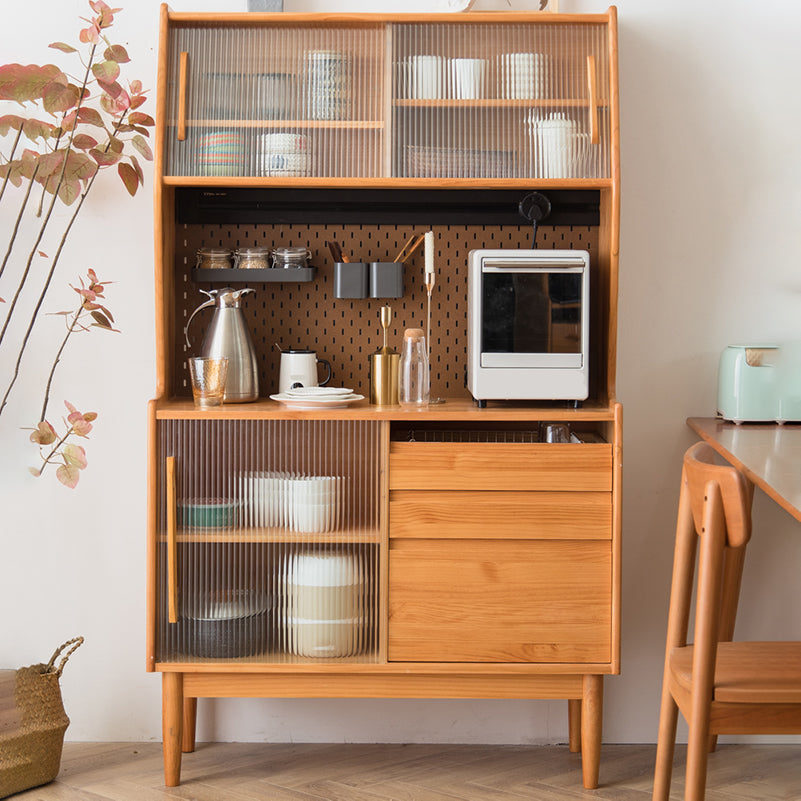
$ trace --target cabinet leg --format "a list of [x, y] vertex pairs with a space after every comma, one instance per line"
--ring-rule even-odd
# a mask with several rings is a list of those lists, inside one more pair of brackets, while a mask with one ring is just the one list
[[581, 704], [581, 741], [583, 784], [586, 789], [595, 789], [598, 785], [602, 731], [603, 697], [603, 677], [599, 675], [584, 675], [583, 680], [583, 696]]
[[581, 751], [581, 724], [582, 704], [580, 699], [568, 699], [569, 749], [572, 753], [577, 753]]
[[183, 677], [181, 673], [164, 672], [162, 680], [163, 753], [165, 781], [166, 786], [172, 787], [180, 785], [182, 733], [183, 721]]
[[197, 698], [184, 698], [183, 707], [182, 753], [190, 753], [195, 750], [196, 734]]

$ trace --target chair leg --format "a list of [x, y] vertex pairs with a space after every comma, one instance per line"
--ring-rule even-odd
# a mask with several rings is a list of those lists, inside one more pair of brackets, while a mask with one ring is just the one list
[[580, 699], [568, 699], [568, 706], [569, 744], [569, 750], [574, 753], [579, 753], [581, 750], [581, 708], [582, 704]]
[[675, 748], [675, 744], [678, 716], [678, 708], [668, 688], [664, 685], [662, 695], [655, 770], [653, 801], [668, 801], [669, 797]]
[[697, 727], [691, 725], [688, 739], [685, 790], [685, 801], [704, 801], [709, 747], [708, 725], [703, 731], [696, 731]]

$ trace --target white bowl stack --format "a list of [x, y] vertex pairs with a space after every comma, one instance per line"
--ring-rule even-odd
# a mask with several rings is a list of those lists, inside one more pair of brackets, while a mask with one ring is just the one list
[[292, 531], [303, 533], [323, 533], [332, 531], [339, 526], [342, 504], [342, 492], [343, 478], [334, 476], [301, 476], [290, 479], [288, 498], [290, 513], [288, 523]]
[[288, 474], [279, 472], [259, 471], [251, 471], [240, 474], [240, 496], [243, 500], [243, 525], [254, 527], [283, 527], [287, 526], [288, 505], [287, 501], [288, 489]]
[[247, 471], [239, 475], [239, 495], [243, 502], [242, 525], [250, 527], [279, 527], [300, 533], [325, 533], [334, 531], [340, 526], [343, 515], [344, 493], [344, 477], [334, 476], [299, 475], [281, 472], [259, 471]]

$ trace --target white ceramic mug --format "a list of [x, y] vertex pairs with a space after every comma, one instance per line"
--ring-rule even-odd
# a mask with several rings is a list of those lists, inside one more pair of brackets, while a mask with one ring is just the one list
[[[316, 352], [305, 350], [284, 350], [281, 354], [279, 378], [279, 393], [285, 393], [290, 389], [298, 387], [310, 387], [323, 386], [331, 380], [331, 367], [329, 362], [323, 359], [318, 359]], [[321, 381], [318, 380], [318, 364], [324, 365], [327, 370], [327, 377]]]

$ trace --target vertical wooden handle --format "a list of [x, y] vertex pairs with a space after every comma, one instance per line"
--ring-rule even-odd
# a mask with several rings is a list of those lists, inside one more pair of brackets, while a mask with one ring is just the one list
[[178, 623], [177, 583], [177, 545], [176, 512], [177, 508], [176, 485], [175, 457], [166, 457], [167, 543], [167, 568], [168, 590], [168, 619], [170, 623]]
[[183, 51], [180, 53], [179, 76], [179, 89], [177, 139], [183, 142], [186, 138], [187, 102], [188, 55], [188, 52]]
[[590, 140], [591, 144], [598, 144], [600, 139], [599, 125], [598, 120], [598, 107], [596, 61], [594, 55], [587, 55], [587, 71], [589, 103]]

